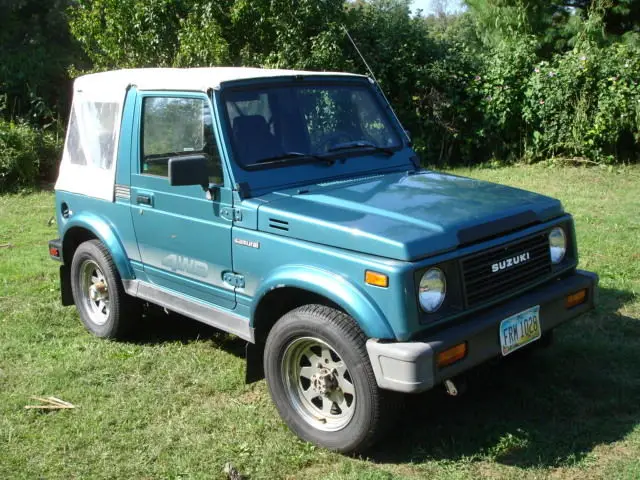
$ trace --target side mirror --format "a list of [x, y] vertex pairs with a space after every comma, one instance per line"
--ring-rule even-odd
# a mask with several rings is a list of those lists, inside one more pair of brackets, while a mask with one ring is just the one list
[[169, 183], [173, 186], [179, 186], [200, 185], [204, 190], [208, 190], [209, 186], [209, 179], [207, 161], [205, 155], [191, 155], [193, 156], [176, 157], [169, 159], [168, 166]]

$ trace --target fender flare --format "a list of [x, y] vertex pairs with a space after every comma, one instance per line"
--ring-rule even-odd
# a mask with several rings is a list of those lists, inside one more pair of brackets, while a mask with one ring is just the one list
[[81, 228], [92, 232], [106, 247], [109, 251], [122, 280], [130, 280], [136, 278], [125, 250], [114, 228], [108, 220], [95, 214], [86, 212], [81, 212], [71, 217], [65, 224], [61, 237], [63, 242], [67, 232], [73, 228]]
[[395, 339], [395, 334], [381, 311], [367, 293], [340, 275], [313, 267], [301, 265], [286, 265], [273, 270], [260, 285], [252, 302], [251, 317], [251, 326], [255, 328], [254, 322], [256, 310], [263, 299], [268, 293], [278, 288], [291, 287], [302, 289], [323, 296], [338, 305], [354, 318], [360, 327], [369, 338]]

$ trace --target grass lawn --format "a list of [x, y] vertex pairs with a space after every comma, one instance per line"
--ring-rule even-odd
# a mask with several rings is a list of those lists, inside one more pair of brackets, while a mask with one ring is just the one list
[[[368, 458], [352, 458], [330, 453], [299, 441], [281, 422], [270, 400], [264, 381], [248, 386], [244, 385], [243, 343], [194, 322], [158, 315], [146, 319], [144, 332], [134, 341], [121, 343], [97, 340], [84, 331], [74, 308], [60, 307], [56, 266], [47, 256], [47, 241], [56, 236], [55, 225], [47, 226], [53, 211], [53, 193], [0, 196], [0, 479], [33, 478], [224, 478], [223, 465], [230, 460], [249, 478], [354, 479], [433, 478], [640, 478], [640, 166], [619, 171], [535, 166], [455, 171], [456, 173], [530, 189], [560, 198], [576, 220], [582, 268], [595, 271], [602, 277], [599, 309], [557, 330], [554, 346], [511, 361], [482, 367], [471, 374], [467, 395], [452, 400], [438, 390], [410, 398], [401, 422]], [[45, 413], [24, 409], [32, 395], [55, 396], [76, 404], [78, 409]]]

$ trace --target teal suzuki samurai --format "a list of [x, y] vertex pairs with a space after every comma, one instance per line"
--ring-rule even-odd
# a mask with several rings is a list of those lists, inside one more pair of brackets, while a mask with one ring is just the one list
[[83, 76], [75, 80], [73, 105], [56, 189], [56, 209], [59, 238], [49, 243], [49, 254], [59, 261], [62, 303], [76, 306], [85, 328], [98, 337], [121, 338], [137, 326], [144, 304], [154, 304], [238, 336], [247, 341], [247, 381], [266, 378], [270, 394], [284, 422], [303, 439], [340, 452], [360, 451], [373, 443], [387, 422], [391, 392], [421, 392], [443, 383], [454, 389], [456, 376], [489, 359], [508, 355], [527, 345], [544, 340], [554, 328], [594, 307], [598, 276], [579, 270], [574, 222], [558, 200], [514, 188], [422, 169], [409, 139], [377, 85], [367, 77], [351, 74], [236, 68], [120, 70]]

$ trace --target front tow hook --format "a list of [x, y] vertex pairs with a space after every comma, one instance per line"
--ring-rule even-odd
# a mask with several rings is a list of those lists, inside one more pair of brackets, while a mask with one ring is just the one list
[[460, 395], [466, 392], [467, 388], [467, 381], [463, 378], [458, 378], [454, 379], [448, 379], [444, 381], [444, 386], [446, 393], [450, 396], [455, 397]]

